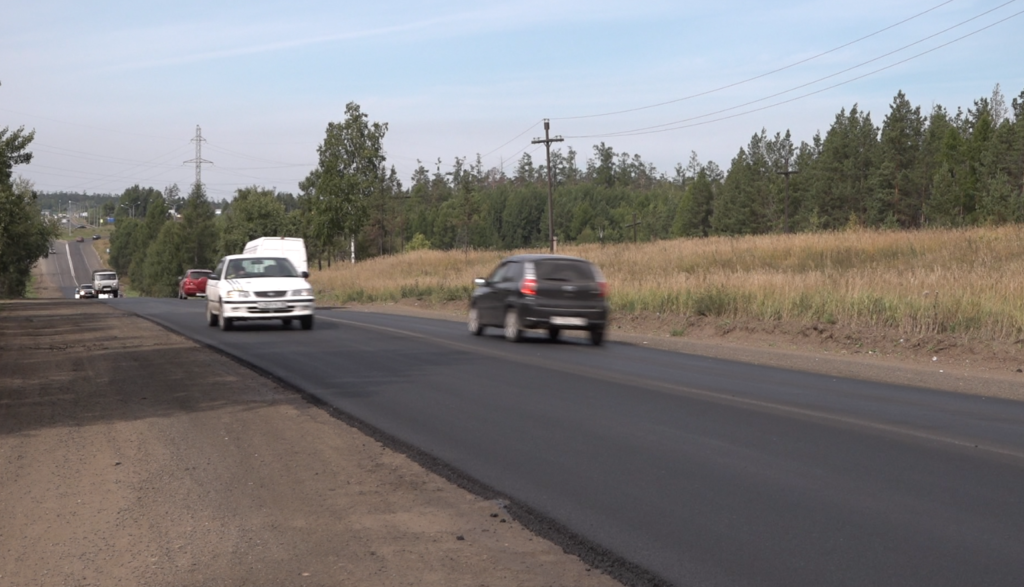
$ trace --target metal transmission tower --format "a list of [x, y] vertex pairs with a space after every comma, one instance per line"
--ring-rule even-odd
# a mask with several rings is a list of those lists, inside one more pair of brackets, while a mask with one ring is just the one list
[[549, 119], [544, 119], [545, 139], [536, 138], [531, 141], [531, 144], [536, 144], [543, 143], [546, 148], [546, 161], [548, 185], [549, 189], [548, 205], [549, 227], [549, 242], [550, 252], [554, 254], [553, 213], [553, 189], [550, 150], [551, 143], [556, 142], [561, 142], [564, 140], [561, 136], [551, 137], [549, 135], [550, 124]]
[[196, 127], [196, 136], [189, 142], [195, 142], [196, 146], [196, 154], [195, 158], [184, 162], [184, 164], [195, 163], [196, 173], [195, 185], [202, 185], [201, 178], [201, 167], [203, 163], [212, 164], [212, 162], [201, 158], [201, 144], [206, 141], [201, 134], [201, 128], [198, 124]]

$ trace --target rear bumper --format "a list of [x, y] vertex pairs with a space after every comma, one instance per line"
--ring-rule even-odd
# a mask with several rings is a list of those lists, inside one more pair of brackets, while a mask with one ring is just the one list
[[[607, 325], [609, 312], [606, 305], [591, 307], [554, 307], [541, 303], [522, 303], [519, 307], [520, 322], [523, 328], [536, 329], [558, 328], [564, 330], [595, 330], [604, 329]], [[560, 321], [561, 323], [552, 323], [553, 318], [570, 319]], [[575, 322], [582, 321], [576, 324], [565, 322]]]

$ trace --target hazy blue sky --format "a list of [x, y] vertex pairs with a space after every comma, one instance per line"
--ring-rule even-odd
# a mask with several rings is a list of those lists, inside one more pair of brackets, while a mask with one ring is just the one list
[[[540, 119], [552, 118], [552, 133], [564, 135], [583, 166], [598, 141], [640, 156], [667, 174], [693, 152], [724, 167], [761, 127], [772, 134], [790, 129], [798, 142], [826, 132], [839, 109], [858, 103], [880, 125], [897, 90], [928, 112], [933, 104], [966, 109], [1000, 83], [1008, 103], [1024, 89], [1024, 14], [1024, 0], [938, 0], [833, 2], [792, 0], [695, 2], [658, 0], [373, 2], [321, 1], [263, 2], [105, 2], [4, 0], [0, 28], [0, 126], [35, 128], [34, 163], [16, 169], [43, 191], [120, 192], [134, 183], [161, 188], [175, 182], [186, 192], [194, 178], [192, 139], [199, 124], [205, 137], [203, 179], [212, 198], [229, 197], [237, 187], [256, 184], [292, 192], [316, 162], [316, 150], [328, 122], [342, 120], [346, 102], [357, 101], [373, 121], [387, 122], [386, 154], [406, 184], [418, 158], [431, 169], [439, 157], [447, 170], [455, 157], [485, 154], [485, 166], [512, 165], [532, 138], [543, 134]], [[801, 64], [718, 91], [711, 91], [803, 61], [901, 22], [905, 23]], [[620, 137], [614, 133], [688, 120], [669, 131]], [[608, 117], [572, 118], [631, 109]], [[748, 112], [794, 98], [790, 103]]]

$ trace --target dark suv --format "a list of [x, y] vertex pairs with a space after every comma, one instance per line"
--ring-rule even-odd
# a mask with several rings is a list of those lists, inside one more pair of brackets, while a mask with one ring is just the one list
[[514, 342], [520, 340], [524, 329], [546, 329], [550, 339], [557, 339], [561, 330], [588, 330], [593, 344], [600, 345], [608, 322], [607, 285], [601, 272], [596, 266], [585, 260], [568, 256], [532, 254], [515, 256], [504, 259], [487, 279], [479, 278], [474, 280], [476, 287], [470, 302], [468, 326], [472, 334], [481, 335], [487, 326], [503, 327], [506, 339]]

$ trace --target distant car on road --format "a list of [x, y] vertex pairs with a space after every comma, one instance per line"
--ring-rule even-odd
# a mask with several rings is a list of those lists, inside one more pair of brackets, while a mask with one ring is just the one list
[[306, 279], [309, 275], [307, 271], [298, 271], [287, 257], [271, 255], [230, 255], [221, 259], [207, 280], [206, 289], [207, 298], [206, 313], [207, 323], [211, 326], [220, 325], [222, 330], [230, 330], [236, 321], [280, 319], [285, 328], [289, 328], [293, 320], [298, 320], [305, 331], [313, 327], [315, 301], [312, 287]]
[[91, 236], [92, 240], [97, 240], [101, 239], [101, 235], [97, 234], [95, 234]]
[[52, 254], [56, 254], [56, 250], [55, 247], [51, 246], [49, 250], [49, 254], [54, 255]]
[[92, 284], [85, 283], [87, 284], [82, 284], [76, 288], [74, 296], [76, 300], [77, 299], [96, 298], [97, 296]]
[[179, 281], [178, 299], [185, 299], [192, 297], [206, 297], [206, 287], [208, 278], [212, 271], [204, 269], [189, 269]]
[[80, 242], [78, 243], [84, 242], [84, 238], [82, 236], [78, 236], [76, 239], [76, 242]]
[[593, 264], [583, 259], [568, 256], [527, 254], [514, 256], [504, 259], [487, 278], [474, 279], [475, 288], [470, 301], [468, 328], [475, 335], [481, 335], [488, 326], [503, 327], [506, 340], [518, 342], [526, 329], [544, 329], [551, 340], [556, 340], [562, 330], [588, 330], [592, 344], [601, 345], [608, 321], [607, 284], [600, 270]]

